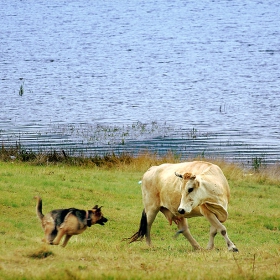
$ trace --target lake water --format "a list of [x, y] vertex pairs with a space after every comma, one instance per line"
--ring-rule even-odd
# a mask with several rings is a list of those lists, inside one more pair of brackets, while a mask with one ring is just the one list
[[5, 146], [18, 142], [31, 149], [67, 149], [75, 153], [91, 154], [115, 151], [127, 151], [135, 153], [146, 149], [163, 154], [170, 150], [186, 157], [198, 155], [221, 156], [227, 159], [248, 162], [256, 157], [271, 163], [279, 162], [280, 158], [280, 4], [276, 1], [228, 1], [224, 0], [186, 1], [181, 0], [139, 1], [72, 1], [9, 0], [0, 2], [0, 49], [1, 53], [0, 66], [0, 140]]

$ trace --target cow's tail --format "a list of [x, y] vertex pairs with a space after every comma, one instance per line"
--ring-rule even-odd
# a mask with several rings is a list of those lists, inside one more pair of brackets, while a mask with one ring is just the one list
[[147, 232], [147, 218], [145, 210], [145, 208], [142, 213], [142, 215], [140, 223], [139, 230], [133, 235], [129, 238], [125, 238], [124, 240], [126, 240], [130, 243], [137, 241], [141, 241], [143, 239]]
[[38, 196], [36, 196], [33, 198], [37, 200], [36, 207], [36, 213], [39, 219], [42, 221], [42, 220], [44, 216], [44, 214], [42, 212], [42, 199]]

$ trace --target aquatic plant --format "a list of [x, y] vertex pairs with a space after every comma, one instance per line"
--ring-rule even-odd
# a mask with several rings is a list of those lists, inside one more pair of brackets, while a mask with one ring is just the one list
[[262, 157], [253, 157], [252, 160], [252, 166], [255, 171], [259, 171], [262, 165], [263, 165], [263, 161], [264, 161]]
[[19, 96], [23, 96], [24, 92], [24, 80], [23, 82], [20, 86], [19, 92]]

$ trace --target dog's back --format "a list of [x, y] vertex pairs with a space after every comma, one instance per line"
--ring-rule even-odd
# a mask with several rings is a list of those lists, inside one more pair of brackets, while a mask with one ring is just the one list
[[56, 227], [59, 227], [63, 222], [64, 224], [67, 215], [69, 216], [70, 212], [75, 218], [76, 216], [77, 222], [79, 222], [84, 223], [86, 226], [86, 212], [85, 210], [81, 210], [74, 208], [70, 208], [66, 209], [56, 209], [47, 214], [50, 215], [53, 219]]

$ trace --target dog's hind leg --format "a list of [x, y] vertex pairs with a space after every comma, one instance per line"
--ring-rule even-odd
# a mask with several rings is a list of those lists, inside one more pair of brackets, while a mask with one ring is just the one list
[[43, 237], [42, 241], [48, 244], [53, 244], [53, 240], [54, 240], [56, 236], [56, 232], [55, 232], [48, 234], [46, 232], [44, 239]]
[[57, 231], [55, 227], [54, 222], [52, 217], [48, 217], [43, 219], [43, 224], [45, 236], [42, 240], [44, 242], [49, 243], [47, 244], [52, 244], [52, 242], [55, 238], [56, 237]]

